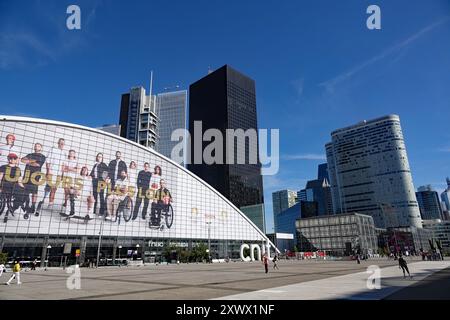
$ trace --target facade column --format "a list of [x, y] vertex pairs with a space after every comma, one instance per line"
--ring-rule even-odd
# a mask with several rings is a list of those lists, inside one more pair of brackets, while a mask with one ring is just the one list
[[141, 257], [141, 258], [144, 264], [146, 262], [144, 261], [145, 257], [146, 243], [145, 239], [144, 238], [142, 241], [141, 248], [142, 246]]
[[86, 252], [87, 240], [87, 236], [83, 236], [81, 239], [80, 251], [79, 264], [82, 265], [85, 263], [86, 257]]
[[42, 245], [41, 260], [40, 267], [43, 268], [45, 267], [45, 262], [47, 254], [47, 248], [49, 241], [48, 241], [49, 239], [47, 235], [44, 239], [43, 246]]
[[5, 235], [3, 234], [1, 238], [0, 245], [0, 253], [3, 252], [3, 249], [5, 241]]
[[115, 265], [116, 264], [115, 259], [116, 261], [116, 256], [118, 244], [118, 238], [115, 238], [113, 244], [112, 261], [112, 265]]

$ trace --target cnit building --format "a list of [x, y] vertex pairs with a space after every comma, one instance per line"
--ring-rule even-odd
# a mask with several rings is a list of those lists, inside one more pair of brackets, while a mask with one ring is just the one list
[[6, 252], [10, 258], [25, 260], [39, 258], [43, 264], [49, 254], [51, 265], [59, 265], [65, 255], [74, 261], [76, 255], [79, 262], [95, 259], [99, 253], [101, 259], [115, 260], [119, 255], [123, 258], [133, 255], [146, 262], [161, 261], [164, 246], [172, 244], [190, 249], [201, 243], [209, 245], [212, 258], [239, 258], [241, 244], [259, 244], [265, 251], [266, 245], [272, 245], [264, 233], [230, 201], [205, 181], [178, 164], [149, 148], [116, 135], [95, 129], [70, 123], [25, 117], [0, 116], [1, 164], [0, 174], [2, 187], [0, 195], [0, 252]]

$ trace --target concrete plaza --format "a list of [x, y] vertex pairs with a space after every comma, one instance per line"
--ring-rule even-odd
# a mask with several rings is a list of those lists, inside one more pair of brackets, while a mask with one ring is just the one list
[[[450, 299], [450, 261], [430, 261], [408, 260], [413, 279], [404, 279], [396, 261], [383, 259], [372, 259], [358, 264], [354, 261], [299, 261], [295, 260], [279, 261], [279, 270], [273, 270], [271, 263], [269, 273], [265, 274], [261, 262], [244, 263], [238, 262], [206, 264], [148, 265], [137, 267], [107, 267], [95, 269], [80, 268], [81, 289], [67, 289], [67, 280], [72, 275], [59, 268], [45, 270], [27, 271], [23, 270], [21, 274], [22, 285], [16, 285], [14, 280], [10, 286], [0, 285], [0, 300], [29, 299], [103, 299], [110, 300], [135, 299], [139, 300], [146, 299], [252, 299], [390, 299], [429, 298], [434, 296], [427, 291], [444, 293], [434, 298]], [[366, 271], [369, 265], [378, 265], [381, 269], [381, 290], [368, 290], [366, 284], [369, 275]], [[8, 272], [0, 278], [0, 283], [5, 283], [12, 273]]]

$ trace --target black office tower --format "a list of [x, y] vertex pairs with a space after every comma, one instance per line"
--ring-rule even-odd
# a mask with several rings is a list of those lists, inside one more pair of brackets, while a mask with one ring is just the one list
[[[221, 193], [239, 208], [245, 206], [263, 203], [263, 188], [257, 141], [251, 145], [248, 138], [245, 139], [245, 151], [238, 147], [237, 139], [235, 139], [234, 150], [235, 161], [227, 165], [226, 156], [226, 129], [241, 129], [245, 131], [249, 129], [257, 129], [257, 123], [255, 81], [226, 65], [190, 85], [189, 94], [189, 129], [191, 136], [191, 160], [188, 169], [203, 179]], [[194, 121], [201, 121], [202, 129], [202, 134], [209, 129], [218, 129], [223, 135], [223, 164], [207, 164], [202, 161], [201, 165], [194, 162], [194, 142], [201, 139], [194, 135]], [[238, 148], [240, 152], [245, 152], [245, 164], [237, 164], [236, 159]], [[257, 161], [251, 165], [250, 152], [256, 153]], [[203, 141], [201, 150], [203, 151], [211, 142]]]

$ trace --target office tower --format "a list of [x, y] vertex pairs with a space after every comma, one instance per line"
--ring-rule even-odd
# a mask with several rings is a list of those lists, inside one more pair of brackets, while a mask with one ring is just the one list
[[319, 164], [318, 169], [318, 178], [316, 179], [323, 181], [321, 180], [326, 179], [327, 181], [331, 180], [329, 179], [328, 170], [328, 164], [326, 163], [322, 164]]
[[321, 180], [320, 179], [312, 180], [308, 181], [306, 185], [305, 189], [301, 190], [302, 197], [301, 201], [313, 201], [317, 202], [318, 212], [319, 215], [326, 215], [333, 214], [333, 209], [331, 192], [331, 188], [328, 180], [325, 178]]
[[442, 202], [444, 202], [446, 209], [446, 211], [450, 211], [450, 178], [446, 177], [447, 186], [446, 190], [441, 193], [441, 198]]
[[431, 184], [426, 186], [422, 186], [418, 188], [418, 192], [416, 192], [416, 196], [420, 211], [421, 216], [423, 220], [442, 219], [442, 210], [439, 198], [438, 193], [432, 189]]
[[[173, 132], [178, 129], [182, 129], [186, 130], [187, 94], [186, 90], [161, 93], [157, 95], [156, 112], [159, 119], [158, 134], [159, 138], [157, 144], [156, 150], [163, 155], [171, 159], [172, 150], [180, 141], [172, 141], [171, 138]], [[187, 152], [186, 148], [187, 144], [187, 138], [184, 134], [183, 140], [184, 144], [183, 158], [185, 158]], [[180, 165], [184, 165], [185, 161], [181, 161]]]
[[121, 127], [121, 136], [147, 147], [155, 148], [158, 139], [157, 128], [159, 120], [156, 113], [156, 96], [151, 94], [151, 87], [150, 89], [150, 93], [147, 97], [144, 87], [135, 87], [130, 89], [130, 93], [124, 94], [122, 96], [119, 122]]
[[273, 212], [275, 216], [276, 215], [281, 212], [293, 206], [297, 201], [296, 202], [297, 197], [297, 193], [295, 191], [289, 190], [281, 190], [272, 193]]
[[240, 210], [258, 227], [261, 231], [265, 233], [266, 231], [265, 215], [265, 211], [264, 204], [255, 204], [257, 205], [244, 206], [240, 207]]
[[381, 228], [403, 226], [421, 228], [420, 212], [417, 202], [399, 117], [395, 115], [389, 115], [333, 131], [331, 135], [332, 141], [326, 145], [326, 150], [330, 182], [332, 190], [334, 213], [356, 212], [371, 215], [374, 219], [376, 226]]
[[311, 189], [307, 194], [307, 190], [306, 189], [302, 189], [297, 192], [297, 202], [304, 201], [312, 201], [313, 197]]
[[100, 127], [97, 127], [96, 129], [116, 135], [120, 136], [121, 132], [121, 126], [116, 124], [113, 124], [107, 125], [106, 124]]
[[[249, 131], [244, 146], [234, 139], [234, 148], [230, 148], [235, 156], [232, 162], [227, 157], [226, 143], [232, 141], [225, 138], [227, 129], [257, 130], [257, 123], [255, 81], [226, 65], [190, 85], [189, 92], [189, 129], [192, 143], [188, 157], [188, 169], [211, 185], [238, 207], [263, 203], [263, 186], [258, 151], [258, 138], [256, 132], [253, 136]], [[220, 132], [224, 140], [222, 144], [223, 157], [216, 162], [211, 164], [205, 163], [202, 155], [206, 147], [210, 145], [213, 141], [203, 141], [201, 146], [196, 144], [196, 140], [202, 141], [203, 134], [209, 129], [215, 129]], [[238, 154], [245, 157], [245, 164], [237, 164]], [[197, 121], [197, 136], [194, 129]], [[256, 159], [252, 165], [250, 159]], [[220, 141], [216, 141], [219, 146]]]

